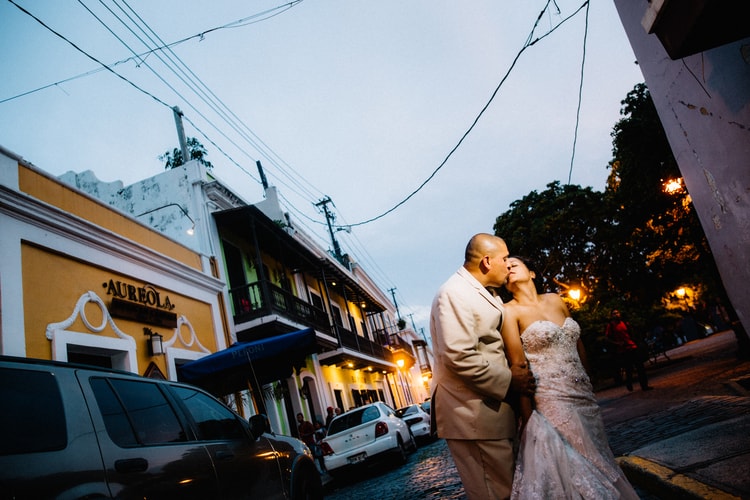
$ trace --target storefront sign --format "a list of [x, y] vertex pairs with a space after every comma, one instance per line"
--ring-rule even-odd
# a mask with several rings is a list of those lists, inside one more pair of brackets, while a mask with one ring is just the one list
[[111, 280], [102, 284], [112, 298], [110, 313], [113, 317], [118, 317], [154, 325], [173, 328], [177, 326], [177, 315], [171, 311], [175, 308], [168, 296], [162, 297], [158, 291], [150, 285], [137, 286], [119, 281]]

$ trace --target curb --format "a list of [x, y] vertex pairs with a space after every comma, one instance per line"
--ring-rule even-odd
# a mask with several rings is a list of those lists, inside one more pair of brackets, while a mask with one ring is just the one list
[[650, 492], [667, 499], [699, 499], [722, 500], [741, 500], [741, 497], [736, 496], [719, 489], [710, 486], [651, 461], [637, 456], [624, 456], [616, 459], [627, 478], [633, 483], [646, 489]]

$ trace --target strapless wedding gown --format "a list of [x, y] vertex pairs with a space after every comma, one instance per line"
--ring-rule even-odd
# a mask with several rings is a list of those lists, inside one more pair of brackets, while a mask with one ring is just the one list
[[581, 327], [572, 319], [567, 317], [562, 326], [550, 321], [535, 321], [521, 335], [522, 343], [537, 383], [535, 407], [522, 435], [514, 477], [512, 497], [519, 500], [540, 499], [612, 499], [625, 498], [638, 500], [638, 496], [619, 468], [609, 447], [599, 409], [590, 381], [578, 357], [576, 346]]

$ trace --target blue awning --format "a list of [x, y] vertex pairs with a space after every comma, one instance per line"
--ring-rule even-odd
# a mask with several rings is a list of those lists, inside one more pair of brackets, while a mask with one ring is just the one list
[[316, 337], [313, 329], [305, 329], [255, 341], [237, 343], [223, 350], [185, 364], [178, 368], [180, 380], [206, 388], [215, 393], [228, 393], [247, 387], [248, 381], [261, 385], [291, 376], [293, 368], [304, 365], [306, 356], [316, 351]]

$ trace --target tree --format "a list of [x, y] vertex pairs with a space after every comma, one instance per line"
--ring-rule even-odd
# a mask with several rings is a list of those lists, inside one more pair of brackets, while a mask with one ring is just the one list
[[575, 185], [561, 185], [558, 180], [547, 185], [547, 189], [540, 193], [533, 191], [523, 198], [512, 203], [509, 210], [496, 218], [494, 232], [506, 241], [511, 253], [529, 258], [539, 265], [543, 281], [542, 287], [551, 292], [575, 283], [589, 290], [594, 288], [599, 275], [597, 264], [600, 252], [600, 234], [607, 221], [607, 214], [604, 208], [603, 193]]
[[[210, 161], [206, 160], [208, 154], [205, 148], [196, 138], [191, 137], [186, 140], [187, 148], [190, 156], [190, 160], [196, 160], [209, 169], [214, 168]], [[168, 151], [158, 157], [160, 161], [165, 161], [165, 170], [173, 169], [182, 165], [185, 163], [181, 149], [174, 148], [172, 152]]]
[[627, 292], [629, 297], [645, 305], [658, 301], [663, 295], [687, 282], [704, 283], [715, 295], [721, 287], [710, 248], [688, 193], [682, 186], [669, 192], [666, 188], [667, 182], [682, 178], [646, 85], [638, 83], [622, 102], [621, 119], [613, 128], [613, 159], [605, 193], [615, 207], [612, 242], [619, 238], [624, 244], [612, 248], [610, 268], [616, 271], [616, 288]]
[[505, 239], [511, 253], [531, 258], [540, 266], [546, 290], [561, 293], [567, 286], [580, 285], [591, 298], [574, 309], [594, 365], [606, 370], [607, 364], [600, 340], [609, 311], [614, 308], [622, 309], [635, 329], [645, 332], [667, 314], [662, 301], [679, 287], [687, 284], [706, 290], [706, 303], [719, 296], [726, 306], [730, 307], [704, 233], [686, 189], [681, 185], [672, 190], [665, 189], [668, 181], [681, 179], [679, 170], [646, 85], [638, 83], [622, 102], [621, 118], [613, 127], [613, 158], [609, 165], [610, 172], [604, 192], [553, 182], [541, 194], [534, 191], [509, 205], [511, 209], [497, 217], [494, 227], [495, 234]]

